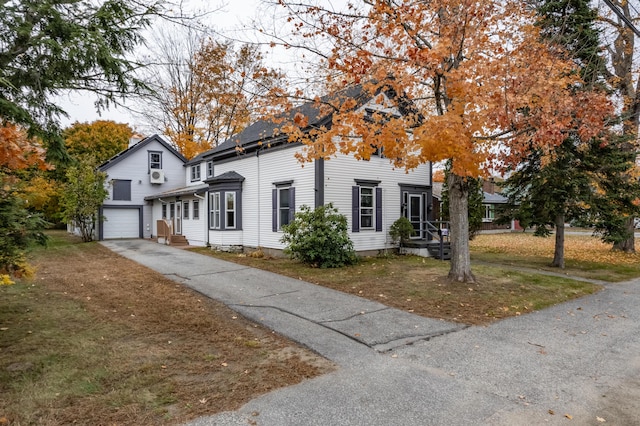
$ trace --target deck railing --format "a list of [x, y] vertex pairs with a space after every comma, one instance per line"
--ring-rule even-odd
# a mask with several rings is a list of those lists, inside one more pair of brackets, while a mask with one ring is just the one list
[[436, 240], [445, 242], [449, 240], [450, 234], [449, 236], [450, 222], [448, 221], [425, 221], [420, 223], [421, 230], [422, 232], [420, 234], [425, 236], [425, 239], [430, 240]]
[[162, 219], [157, 221], [157, 238], [165, 238], [165, 244], [171, 244], [171, 237], [173, 233], [171, 221]]

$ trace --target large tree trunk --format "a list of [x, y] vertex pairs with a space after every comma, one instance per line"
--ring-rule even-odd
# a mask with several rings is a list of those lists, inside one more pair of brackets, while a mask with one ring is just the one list
[[565, 231], [565, 227], [564, 223], [565, 219], [564, 214], [558, 214], [555, 219], [555, 241], [554, 258], [551, 266], [564, 269], [565, 265], [564, 253]]
[[469, 247], [469, 236], [468, 207], [469, 195], [468, 186], [466, 179], [453, 173], [450, 173], [448, 179], [449, 202], [450, 232], [451, 250], [452, 248], [450, 272], [448, 276], [450, 280], [457, 282], [475, 282], [475, 278], [471, 271], [471, 265]]
[[614, 243], [613, 249], [619, 251], [623, 251], [629, 253], [635, 253], [635, 219], [632, 217], [630, 217], [627, 222], [627, 229], [630, 234], [630, 237], [618, 243]]

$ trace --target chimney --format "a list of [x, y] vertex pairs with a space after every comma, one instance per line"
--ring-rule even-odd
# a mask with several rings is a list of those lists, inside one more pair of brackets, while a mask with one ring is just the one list
[[129, 140], [128, 148], [129, 146], [129, 148], [133, 146], [145, 138], [141, 135], [140, 134], [134, 133]]
[[490, 194], [494, 194], [495, 192], [495, 180], [492, 176], [488, 179], [483, 181], [483, 191]]

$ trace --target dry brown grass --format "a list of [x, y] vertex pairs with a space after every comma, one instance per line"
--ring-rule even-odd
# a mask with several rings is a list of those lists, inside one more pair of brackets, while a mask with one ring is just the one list
[[34, 282], [23, 282], [0, 289], [0, 417], [15, 425], [32, 424], [56, 425], [65, 424], [125, 424], [136, 425], [177, 424], [199, 416], [234, 409], [258, 395], [283, 386], [287, 386], [330, 370], [330, 363], [267, 330], [240, 317], [231, 310], [110, 251], [98, 244], [63, 243], [58, 236], [52, 247], [35, 255], [37, 274]]

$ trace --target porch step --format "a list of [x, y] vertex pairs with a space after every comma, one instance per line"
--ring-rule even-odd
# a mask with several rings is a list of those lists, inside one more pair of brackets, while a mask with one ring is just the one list
[[185, 236], [181, 235], [171, 235], [170, 245], [175, 246], [187, 246], [189, 245], [188, 241]]
[[450, 242], [444, 242], [442, 249], [442, 258], [440, 255], [440, 246], [439, 242], [437, 243], [428, 245], [427, 248], [428, 251], [431, 256], [437, 259], [444, 260], [451, 260], [451, 247]]
[[441, 259], [440, 254], [440, 242], [437, 240], [412, 240], [403, 244], [405, 247], [422, 249], [426, 248], [430, 256], [437, 259], [446, 260], [451, 260], [451, 246], [449, 241], [443, 242], [443, 254]]

